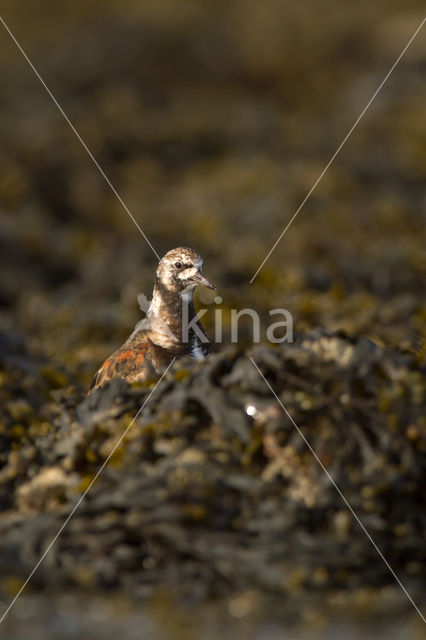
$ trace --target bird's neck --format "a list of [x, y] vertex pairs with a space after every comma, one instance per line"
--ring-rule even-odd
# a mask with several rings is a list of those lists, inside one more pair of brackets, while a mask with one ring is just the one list
[[[182, 341], [183, 324], [184, 318], [189, 323], [196, 314], [195, 307], [193, 301], [193, 289], [183, 293], [178, 291], [171, 290], [167, 288], [157, 279], [154, 287], [152, 299], [148, 311], [148, 316], [153, 332], [158, 332], [159, 334], [170, 333], [168, 337], [170, 342], [179, 343]], [[167, 344], [167, 335], [161, 339]], [[167, 328], [166, 332], [163, 328]]]

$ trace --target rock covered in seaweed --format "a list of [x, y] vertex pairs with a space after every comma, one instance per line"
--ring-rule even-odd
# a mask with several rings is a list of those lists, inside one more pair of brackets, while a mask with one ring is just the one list
[[[47, 421], [37, 425], [38, 418], [25, 408], [19, 439], [16, 435], [3, 447], [0, 486], [7, 508], [0, 517], [0, 559], [11, 575], [25, 576], [108, 456], [113, 455], [35, 577], [40, 585], [63, 584], [120, 586], [146, 597], [163, 583], [199, 598], [250, 585], [281, 593], [299, 589], [387, 584], [392, 578], [336, 491], [246, 355], [227, 349], [200, 365], [179, 361], [158, 388], [117, 448], [113, 449], [152, 389], [148, 387], [129, 387], [119, 380], [79, 402], [73, 389], [54, 392], [55, 402], [47, 398], [40, 387], [38, 413]], [[424, 372], [413, 355], [378, 346], [367, 339], [319, 331], [298, 335], [294, 344], [275, 348], [260, 344], [251, 354], [297, 425], [398, 574], [417, 586], [421, 582], [424, 462], [426, 444], [422, 402]], [[3, 420], [9, 433], [16, 434], [17, 404], [4, 403]]]

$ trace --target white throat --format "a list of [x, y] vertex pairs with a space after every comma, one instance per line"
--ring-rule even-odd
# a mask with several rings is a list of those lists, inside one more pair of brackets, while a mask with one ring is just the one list
[[147, 315], [150, 317], [154, 316], [159, 317], [161, 313], [162, 300], [160, 295], [156, 288], [154, 288], [153, 295], [153, 297], [150, 303]]
[[194, 285], [190, 285], [184, 289], [181, 293], [181, 298], [183, 303], [188, 305], [189, 304], [193, 301], [193, 294], [195, 286]]

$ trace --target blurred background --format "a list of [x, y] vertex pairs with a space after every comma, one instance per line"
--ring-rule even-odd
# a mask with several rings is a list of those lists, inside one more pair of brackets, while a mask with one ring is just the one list
[[[205, 259], [205, 274], [216, 283], [225, 308], [251, 306], [265, 314], [269, 308], [284, 307], [292, 311], [296, 331], [320, 326], [368, 336], [379, 343], [421, 353], [426, 313], [421, 294], [425, 268], [424, 238], [426, 151], [426, 29], [423, 29], [251, 287], [248, 282], [420, 22], [425, 9], [421, 0], [364, 0], [343, 4], [337, 0], [307, 0], [297, 3], [280, 0], [209, 0], [96, 1], [92, 0], [15, 2], [2, 0], [2, 16], [160, 255], [178, 245], [195, 247]], [[0, 29], [0, 261], [0, 319], [5, 342], [22, 342], [31, 357], [49, 362], [48, 377], [53, 386], [72, 384], [83, 390], [102, 359], [125, 339], [139, 318], [137, 292], [151, 293], [157, 259], [92, 162], [2, 25]], [[272, 627], [258, 638], [278, 638]]]

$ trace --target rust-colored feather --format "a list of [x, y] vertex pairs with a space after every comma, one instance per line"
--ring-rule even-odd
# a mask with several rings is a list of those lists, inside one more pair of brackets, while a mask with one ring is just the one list
[[95, 388], [103, 386], [112, 379], [117, 377], [125, 379], [131, 382], [136, 381], [144, 381], [152, 372], [152, 368], [147, 356], [149, 348], [149, 341], [130, 344], [126, 343], [119, 349], [107, 358], [95, 375], [90, 388], [91, 390]]

